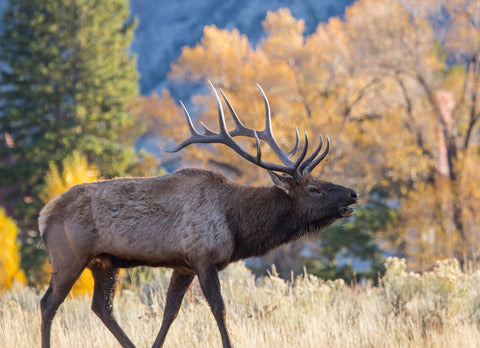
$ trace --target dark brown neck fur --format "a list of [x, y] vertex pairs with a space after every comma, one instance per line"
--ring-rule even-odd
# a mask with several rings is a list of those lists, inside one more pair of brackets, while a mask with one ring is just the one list
[[242, 189], [234, 191], [228, 202], [232, 204], [227, 209], [227, 221], [229, 221], [230, 228], [235, 237], [235, 246], [231, 261], [235, 261], [251, 257], [260, 256], [281, 245], [297, 239], [310, 232], [319, 230], [334, 221], [330, 221], [311, 223], [303, 217], [296, 215], [294, 203], [283, 191], [275, 187], [250, 188], [242, 187]]

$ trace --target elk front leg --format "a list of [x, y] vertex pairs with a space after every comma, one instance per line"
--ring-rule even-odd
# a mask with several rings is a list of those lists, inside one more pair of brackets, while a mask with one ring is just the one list
[[202, 291], [209, 305], [217, 323], [221, 335], [223, 347], [226, 348], [231, 348], [231, 344], [225, 322], [226, 320], [226, 314], [224, 302], [221, 293], [220, 284], [218, 276], [218, 271], [214, 265], [209, 265], [198, 270], [198, 277]]
[[166, 298], [166, 302], [164, 312], [161, 328], [152, 348], [157, 348], [162, 347], [169, 329], [172, 323], [175, 319], [179, 310], [185, 293], [194, 278], [194, 274], [184, 273], [176, 269], [175, 269], [172, 274]]
[[113, 301], [118, 280], [119, 269], [111, 266], [107, 260], [104, 264], [98, 263], [94, 263], [90, 267], [94, 281], [94, 293], [92, 303], [92, 309], [124, 348], [134, 348], [134, 345], [121, 328], [113, 316]]

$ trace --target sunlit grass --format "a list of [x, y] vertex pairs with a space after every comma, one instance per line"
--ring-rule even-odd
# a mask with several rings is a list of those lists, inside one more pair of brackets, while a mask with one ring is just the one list
[[[229, 332], [235, 347], [411, 347], [475, 347], [480, 341], [480, 271], [463, 272], [455, 260], [440, 261], [434, 270], [422, 275], [406, 272], [405, 261], [397, 259], [388, 259], [387, 270], [378, 287], [366, 286], [348, 287], [342, 281], [326, 282], [311, 275], [302, 276], [289, 283], [275, 276], [257, 279], [240, 263], [230, 266], [221, 276], [223, 295], [226, 303]], [[131, 281], [119, 290], [115, 303], [115, 312], [120, 324], [138, 347], [151, 347], [160, 327], [165, 295], [170, 274], [168, 270], [154, 269], [147, 274], [134, 270], [124, 275]], [[55, 317], [52, 332], [52, 347], [120, 347], [115, 339], [90, 309], [91, 297], [81, 296], [67, 299]], [[24, 287], [18, 287], [0, 296], [0, 347], [40, 346], [40, 320], [39, 301], [43, 292]], [[217, 326], [196, 281], [186, 295], [182, 308], [167, 337], [165, 347], [221, 347]]]

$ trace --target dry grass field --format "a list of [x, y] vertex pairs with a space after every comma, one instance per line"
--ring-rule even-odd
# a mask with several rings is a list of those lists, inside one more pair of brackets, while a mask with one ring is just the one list
[[[405, 261], [391, 257], [386, 264], [387, 270], [378, 287], [366, 286], [347, 287], [342, 281], [326, 282], [310, 275], [299, 277], [288, 283], [274, 275], [256, 280], [242, 263], [232, 265], [222, 273], [222, 290], [226, 304], [228, 325], [234, 347], [303, 347], [449, 347], [477, 347], [480, 342], [480, 271], [462, 271], [455, 260], [441, 261], [432, 271], [422, 275], [406, 272]], [[144, 273], [132, 269], [123, 275], [129, 281], [119, 290], [115, 303], [115, 311], [120, 323], [137, 347], [150, 347], [160, 327], [163, 306], [170, 273], [159, 268]], [[40, 345], [40, 320], [39, 301], [43, 292], [21, 286], [0, 295], [0, 347], [35, 347]], [[52, 347], [119, 347], [118, 343], [90, 309], [90, 296], [67, 298], [55, 318], [52, 333]], [[222, 347], [216, 324], [196, 282], [186, 295], [182, 308], [167, 337], [165, 347]]]

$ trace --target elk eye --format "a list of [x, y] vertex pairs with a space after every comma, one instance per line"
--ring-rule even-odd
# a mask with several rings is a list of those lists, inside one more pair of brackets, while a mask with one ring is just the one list
[[316, 187], [311, 186], [311, 188], [310, 186], [308, 190], [310, 193], [314, 193], [319, 194], [320, 192]]

